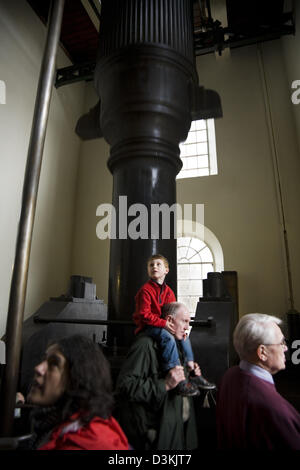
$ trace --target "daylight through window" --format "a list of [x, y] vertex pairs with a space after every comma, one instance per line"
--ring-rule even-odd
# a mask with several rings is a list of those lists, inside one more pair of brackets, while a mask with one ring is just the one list
[[218, 174], [215, 135], [214, 119], [209, 119], [205, 120], [192, 121], [191, 127], [186, 141], [180, 144], [180, 155], [183, 165], [181, 172], [177, 175], [177, 179], [204, 176]]
[[202, 295], [203, 289], [202, 284], [202, 280], [207, 278], [207, 273], [215, 271], [215, 264], [213, 254], [209, 247], [200, 239], [188, 237], [177, 238], [177, 291], [178, 301], [184, 303], [189, 309], [191, 316], [195, 315], [197, 303]]

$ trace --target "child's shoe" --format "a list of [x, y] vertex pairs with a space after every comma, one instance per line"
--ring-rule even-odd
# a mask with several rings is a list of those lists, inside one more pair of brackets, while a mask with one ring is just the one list
[[182, 381], [177, 385], [176, 390], [177, 394], [182, 395], [180, 396], [185, 396], [189, 397], [193, 396], [197, 396], [201, 393], [200, 392], [197, 385], [195, 385], [191, 382], [189, 382], [186, 380], [184, 381]]
[[216, 389], [216, 385], [213, 383], [211, 383], [205, 379], [202, 375], [198, 376], [196, 376], [194, 375], [194, 371], [191, 371], [189, 379], [192, 384], [197, 387], [204, 390], [214, 390]]

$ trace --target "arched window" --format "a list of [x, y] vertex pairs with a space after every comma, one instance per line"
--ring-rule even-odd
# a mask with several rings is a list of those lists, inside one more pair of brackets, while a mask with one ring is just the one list
[[213, 233], [207, 228], [203, 226], [204, 240], [199, 239], [193, 234], [177, 238], [177, 295], [178, 301], [184, 303], [189, 309], [191, 316], [195, 315], [197, 304], [203, 292], [203, 285], [202, 280], [207, 278], [207, 273], [215, 271], [224, 271], [224, 265], [223, 252], [219, 242]]

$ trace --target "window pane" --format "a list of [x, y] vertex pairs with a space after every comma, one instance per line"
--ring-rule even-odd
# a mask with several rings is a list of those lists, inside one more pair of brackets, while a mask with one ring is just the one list
[[188, 257], [190, 263], [200, 263], [202, 262], [200, 254], [197, 252], [192, 255], [194, 256]]
[[199, 157], [190, 157], [186, 160], [188, 160], [187, 164], [187, 168], [190, 169], [195, 169], [197, 168], [198, 158]]
[[189, 281], [183, 280], [178, 280], [178, 295], [188, 295], [189, 293]]
[[[196, 250], [196, 251], [200, 251], [201, 249], [206, 247], [206, 245], [202, 240], [195, 238], [191, 238], [190, 241], [190, 246]], [[178, 243], [180, 243], [179, 240]]]
[[207, 263], [209, 264], [203, 264], [202, 267], [202, 279], [207, 279], [207, 274], [210, 272], [214, 272], [213, 264]]
[[190, 246], [187, 253], [187, 257], [190, 262], [193, 258], [193, 262], [201, 262], [201, 258], [199, 256], [198, 252], [193, 249]]
[[200, 296], [200, 293], [202, 289], [202, 281], [200, 280], [190, 280], [188, 290], [189, 288], [189, 294], [191, 295], [195, 295]]
[[180, 237], [178, 240], [178, 246], [182, 246], [189, 247], [189, 246], [191, 242], [191, 238], [189, 237]]
[[[207, 144], [201, 144], [191, 143], [186, 146], [187, 151], [187, 155], [190, 156], [194, 156], [198, 155], [198, 145], [206, 145], [206, 149], [207, 148]], [[202, 153], [208, 153], [204, 151], [203, 151]]]
[[197, 157], [198, 159], [198, 168], [207, 168], [209, 167], [208, 156], [209, 155], [202, 155]]
[[207, 245], [201, 240], [197, 238], [185, 237], [180, 237], [177, 241], [178, 277], [178, 301], [184, 303], [188, 308], [191, 315], [195, 315], [197, 304], [200, 298], [203, 294], [203, 279], [207, 279], [207, 273], [215, 271], [213, 256], [211, 251]]
[[190, 267], [190, 279], [202, 279], [201, 274], [201, 264], [191, 264]]
[[201, 143], [197, 143], [196, 145], [196, 149], [194, 155], [208, 154], [208, 150], [207, 143], [203, 143], [203, 142]]
[[192, 132], [190, 131], [186, 140], [185, 143], [186, 144], [196, 143], [197, 141], [197, 132]]
[[195, 129], [199, 130], [206, 129], [206, 121], [204, 120], [197, 120], [199, 121], [194, 121], [195, 123]]
[[187, 247], [180, 247], [179, 249], [178, 247], [177, 258], [178, 256], [178, 260], [179, 262], [182, 258], [186, 258], [187, 251]]
[[202, 262], [211, 262], [213, 261], [213, 257], [211, 252], [209, 248], [207, 247], [203, 249], [202, 249], [200, 253], [201, 258]]
[[189, 278], [189, 271], [190, 271], [188, 263], [187, 265], [180, 265], [182, 264], [178, 265], [178, 269], [177, 273], [178, 279], [184, 280]]
[[183, 166], [182, 169], [177, 176], [177, 179], [205, 176], [217, 174], [217, 160], [216, 149], [215, 134], [214, 119], [210, 119], [206, 120], [193, 121], [189, 132], [186, 141], [180, 144], [180, 155], [183, 161], [187, 157], [199, 157], [203, 156], [204, 158], [198, 158], [194, 160], [190, 160], [183, 162]]
[[207, 142], [207, 134], [206, 130], [196, 131], [196, 136], [197, 142]]

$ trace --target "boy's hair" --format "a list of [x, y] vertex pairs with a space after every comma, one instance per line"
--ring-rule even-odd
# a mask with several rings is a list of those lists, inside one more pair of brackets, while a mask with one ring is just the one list
[[148, 264], [148, 263], [156, 259], [161, 259], [164, 263], [167, 268], [169, 268], [169, 263], [167, 259], [167, 258], [160, 254], [155, 254], [150, 257], [149, 257], [147, 261], [147, 266]]

